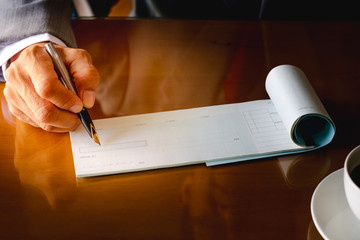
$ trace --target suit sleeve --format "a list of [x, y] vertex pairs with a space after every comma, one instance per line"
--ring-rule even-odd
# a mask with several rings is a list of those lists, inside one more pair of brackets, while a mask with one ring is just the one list
[[25, 1], [21, 0], [0, 0], [0, 51], [5, 47], [10, 44], [27, 37], [42, 33], [49, 33], [57, 37], [69, 46], [74, 47], [76, 46], [75, 38], [71, 28], [71, 0], [29, 0]]

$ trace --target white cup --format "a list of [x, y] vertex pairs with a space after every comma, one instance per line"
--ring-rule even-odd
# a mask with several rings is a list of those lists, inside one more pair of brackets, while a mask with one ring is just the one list
[[358, 146], [350, 152], [346, 158], [344, 166], [344, 185], [346, 197], [352, 211], [356, 217], [360, 220], [360, 186], [356, 185], [352, 178], [350, 177], [350, 173], [352, 172], [355, 167], [360, 165], [360, 146]]

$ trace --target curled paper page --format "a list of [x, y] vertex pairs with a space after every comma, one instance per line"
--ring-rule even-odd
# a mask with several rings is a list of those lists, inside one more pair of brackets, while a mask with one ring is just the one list
[[265, 85], [266, 90], [276, 109], [280, 117], [283, 121], [293, 141], [300, 146], [309, 146], [320, 147], [329, 143], [335, 135], [335, 126], [329, 115], [312, 87], [303, 71], [296, 67], [291, 65], [281, 65], [271, 70], [267, 77]]

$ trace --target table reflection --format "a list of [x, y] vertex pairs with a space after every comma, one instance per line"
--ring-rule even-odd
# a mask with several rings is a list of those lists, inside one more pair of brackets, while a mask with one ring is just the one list
[[331, 164], [331, 159], [326, 152], [319, 151], [315, 152], [305, 153], [293, 155], [278, 157], [278, 164], [285, 181], [290, 188], [295, 189], [299, 189], [309, 187], [315, 187], [329, 172]]
[[[16, 119], [11, 113], [7, 102], [4, 96], [2, 95], [0, 99], [1, 103], [1, 111], [2, 115], [1, 116], [2, 118], [8, 125], [16, 127]], [[3, 91], [4, 86], [3, 83], [0, 89]]]
[[[211, 167], [207, 169], [202, 168], [194, 169], [185, 179], [182, 186], [181, 201], [185, 207], [186, 219], [190, 220], [188, 226], [191, 230], [194, 239], [227, 239], [231, 240], [236, 239], [241, 235], [246, 239], [251, 238], [251, 233], [245, 234], [247, 228], [261, 228], [261, 232], [269, 239], [275, 239], [279, 237], [279, 232], [283, 232], [282, 239], [290, 239], [291, 237], [285, 229], [292, 228], [291, 223], [287, 224], [282, 223], [275, 217], [287, 215], [290, 216], [296, 213], [287, 211], [286, 207], [295, 203], [300, 193], [296, 191], [283, 194], [281, 198], [276, 198], [276, 194], [280, 192], [284, 193], [285, 187], [284, 179], [274, 178], [269, 173], [277, 168], [275, 162], [266, 164], [268, 169], [258, 169], [255, 164], [248, 162], [243, 164], [243, 168], [239, 168], [229, 165], [230, 166]], [[257, 197], [260, 192], [262, 197]], [[276, 228], [278, 233], [273, 233]]]
[[70, 145], [69, 137], [67, 133], [62, 134], [46, 132], [39, 128], [37, 128], [17, 120], [16, 127], [14, 162], [19, 175], [19, 179], [24, 186], [37, 190], [47, 199], [49, 205], [54, 209], [61, 209], [67, 207], [73, 200], [76, 194], [76, 180]]
[[320, 234], [316, 228], [316, 227], [313, 221], [311, 221], [308, 228], [307, 236], [307, 240], [323, 240], [322, 236]]
[[[112, 27], [117, 29], [117, 32], [110, 32], [105, 28], [101, 29], [98, 36], [101, 40], [81, 38], [78, 45], [88, 50], [92, 56], [102, 78], [98, 89], [97, 98], [102, 114], [98, 117], [119, 116], [205, 106], [233, 102], [237, 102], [241, 99], [255, 98], [254, 94], [259, 89], [265, 93], [264, 85], [250, 84], [253, 79], [265, 79], [265, 71], [256, 67], [261, 59], [253, 57], [249, 50], [242, 47], [262, 42], [260, 34], [252, 25], [241, 25], [203, 21], [195, 22], [190, 25], [186, 22], [178, 21], [145, 21], [139, 22], [126, 21], [126, 25], [119, 21]], [[262, 45], [254, 47], [259, 54], [263, 54]], [[79, 30], [84, 34], [91, 31], [91, 27]], [[254, 35], [258, 37], [257, 41], [249, 41]], [[256, 74], [252, 73], [255, 68]]]

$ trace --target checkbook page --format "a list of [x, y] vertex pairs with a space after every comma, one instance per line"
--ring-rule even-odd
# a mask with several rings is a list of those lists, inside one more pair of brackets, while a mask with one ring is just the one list
[[264, 155], [276, 152], [303, 149], [292, 141], [289, 134], [275, 109], [271, 100], [260, 100], [248, 102], [213, 106], [128, 116], [104, 119], [94, 121], [102, 145], [98, 146], [89, 136], [82, 126], [70, 134], [76, 173], [77, 177], [102, 175], [145, 170], [208, 162], [217, 160], [258, 155]]

